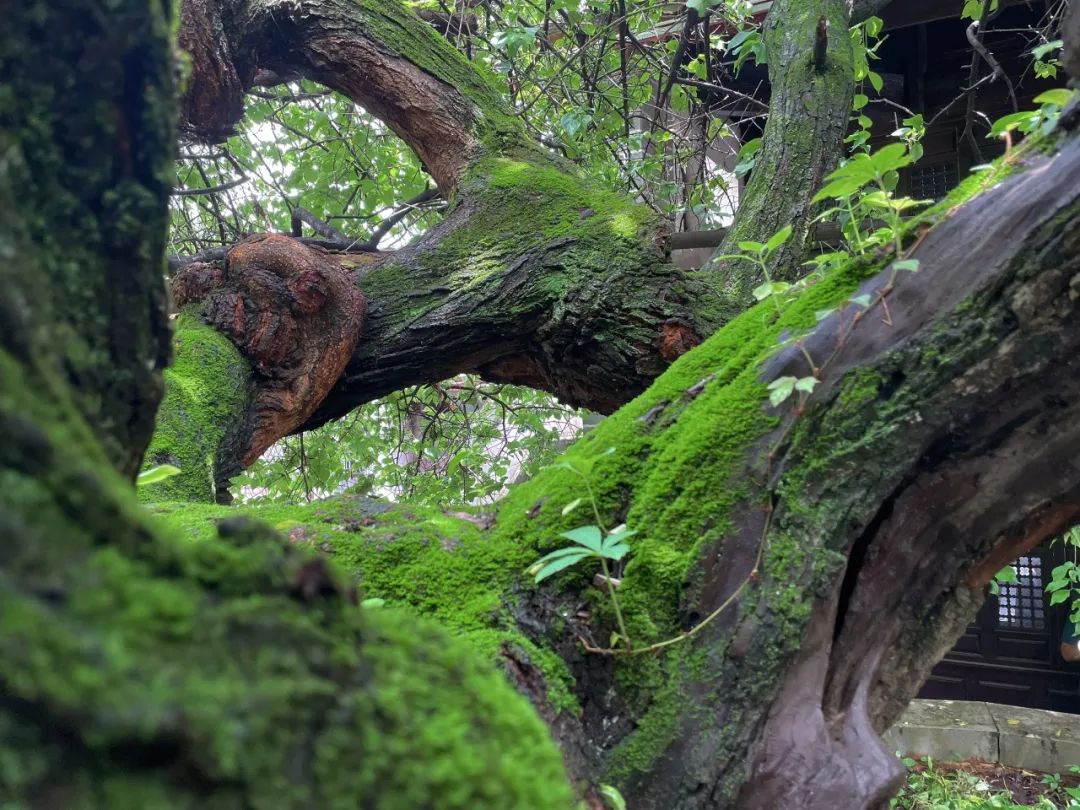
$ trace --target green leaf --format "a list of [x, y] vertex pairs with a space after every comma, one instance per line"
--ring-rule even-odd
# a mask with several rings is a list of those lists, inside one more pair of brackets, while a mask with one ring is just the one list
[[566, 555], [545, 564], [537, 569], [535, 566], [529, 569], [529, 573], [533, 573], [535, 582], [539, 583], [554, 574], [564, 569], [571, 567], [585, 558], [592, 556], [589, 552], [583, 549], [574, 549], [580, 554], [574, 555]]
[[815, 320], [819, 323], [827, 318], [835, 312], [835, 308], [831, 308], [827, 309], [823, 309], [815, 311]]
[[627, 810], [627, 804], [618, 789], [613, 786], [604, 784], [599, 787], [600, 794], [603, 798], [605, 803], [610, 810]]
[[851, 303], [853, 303], [864, 308], [868, 308], [871, 303], [871, 298], [870, 294], [859, 294], [861, 295], [854, 296], [849, 299]]
[[1049, 604], [1052, 606], [1065, 602], [1070, 598], [1070, 591], [1066, 590], [1060, 590], [1052, 593]]
[[686, 0], [686, 7], [695, 11], [700, 15], [707, 14], [708, 10], [720, 3], [720, 0]]
[[791, 236], [793, 229], [790, 223], [772, 236], [765, 245], [766, 251], [772, 253], [787, 241]]
[[872, 175], [864, 177], [856, 175], [839, 177], [827, 183], [814, 197], [812, 202], [816, 203], [829, 198], [843, 199], [851, 195], [873, 179]]
[[891, 201], [888, 195], [879, 190], [867, 193], [860, 198], [861, 204], [875, 210], [892, 210]]
[[1012, 565], [1008, 565], [995, 574], [994, 578], [997, 582], [1005, 584], [1013, 583], [1017, 583], [1019, 580], [1015, 569]]
[[869, 155], [862, 153], [854, 154], [848, 162], [842, 165], [832, 172], [827, 179], [836, 179], [844, 177], [860, 178], [867, 182], [875, 178], [875, 171], [873, 163]]
[[1063, 47], [1063, 40], [1057, 39], [1032, 48], [1031, 53], [1034, 58], [1041, 60], [1048, 54]]
[[738, 151], [738, 157], [742, 159], [753, 158], [762, 147], [763, 141], [762, 137], [758, 137], [746, 142]]
[[594, 525], [580, 527], [563, 533], [559, 536], [570, 540], [588, 548], [595, 552], [599, 552], [602, 545], [602, 534], [600, 528]]
[[791, 284], [787, 282], [775, 281], [770, 281], [756, 287], [752, 293], [756, 301], [761, 301], [773, 295], [782, 293], [790, 289]]
[[567, 546], [556, 550], [545, 555], [535, 562], [530, 567], [530, 569], [536, 568], [554, 559], [559, 559], [566, 556], [583, 555], [589, 556], [592, 552], [577, 545], [573, 546]]
[[812, 393], [815, 388], [818, 384], [819, 380], [812, 376], [809, 376], [798, 379], [795, 385], [795, 389], [802, 392], [808, 393]]
[[578, 507], [582, 503], [583, 499], [581, 498], [577, 498], [563, 507], [561, 514], [564, 516], [568, 514]]
[[1037, 119], [1037, 113], [1029, 111], [1022, 111], [1016, 113], [1010, 114], [996, 120], [991, 127], [987, 137], [991, 138], [995, 137], [999, 137], [1012, 130], [1030, 125]]
[[893, 263], [893, 267], [898, 270], [905, 270], [911, 272], [918, 272], [920, 268], [920, 260], [916, 259], [903, 259], [905, 260], [900, 260]]
[[771, 403], [774, 407], [778, 407], [791, 396], [795, 389], [795, 386], [798, 380], [793, 376], [785, 376], [775, 380], [768, 385], [769, 397]]
[[621, 559], [631, 550], [629, 545], [622, 543], [617, 543], [610, 546], [606, 546], [601, 554], [605, 558], [617, 561]]
[[614, 544], [623, 542], [627, 539], [638, 534], [636, 530], [629, 529], [624, 526], [610, 533], [603, 541], [603, 547], [605, 549]]
[[743, 241], [737, 243], [740, 250], [741, 250], [747, 253], [759, 253], [763, 252], [766, 246], [762, 243], [753, 241]]
[[911, 163], [911, 159], [908, 154], [906, 144], [900, 143], [885, 145], [871, 156], [872, 163], [878, 174], [884, 175], [888, 171], [903, 168]]
[[150, 468], [140, 473], [136, 480], [136, 486], [142, 487], [151, 485], [165, 480], [181, 473], [180, 469], [172, 465], [165, 464]]
[[368, 598], [361, 601], [360, 606], [363, 608], [373, 609], [382, 607], [386, 604], [386, 600], [382, 598], [375, 597], [371, 598]]
[[1035, 97], [1034, 102], [1040, 104], [1052, 104], [1059, 107], [1063, 107], [1070, 101], [1073, 96], [1073, 91], [1065, 88], [1056, 88], [1044, 92]]
[[869, 100], [865, 94], [858, 93], [854, 95], [853, 105], [853, 109], [857, 111], [863, 109], [867, 104]]

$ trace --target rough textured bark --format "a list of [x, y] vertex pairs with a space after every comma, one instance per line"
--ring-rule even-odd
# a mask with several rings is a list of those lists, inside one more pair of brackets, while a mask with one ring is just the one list
[[[642, 391], [669, 364], [721, 324], [708, 284], [666, 263], [658, 220], [646, 209], [579, 176], [573, 167], [535, 145], [486, 79], [422, 19], [394, 3], [228, 1], [187, 5], [180, 42], [192, 50], [194, 77], [186, 107], [188, 128], [207, 139], [228, 128], [221, 111], [237, 111], [234, 95], [261, 75], [303, 76], [323, 82], [369, 108], [411, 144], [454, 205], [443, 224], [398, 253], [339, 257], [367, 299], [367, 314], [344, 373], [315, 413], [296, 406], [276, 421], [278, 437], [298, 427], [313, 427], [403, 386], [473, 371], [490, 380], [526, 384], [551, 391], [567, 402], [608, 413]], [[282, 335], [281, 346], [298, 359], [295, 368], [322, 362], [324, 349], [315, 343]], [[235, 444], [226, 452], [218, 451], [220, 482], [235, 470], [236, 452], [247, 463], [266, 443]], [[201, 295], [215, 297], [204, 282], [215, 274], [200, 265]], [[258, 420], [258, 402], [268, 397], [257, 379], [252, 420]], [[240, 76], [239, 85], [219, 82], [222, 74]], [[204, 307], [199, 313], [209, 323], [220, 319]], [[258, 367], [261, 360], [241, 346], [247, 360]], [[223, 55], [233, 55], [234, 65], [222, 66]]]
[[324, 399], [341, 374], [358, 340], [365, 307], [365, 298], [341, 264], [321, 249], [303, 246], [293, 239], [276, 234], [253, 237], [231, 248], [222, 268], [202, 263], [187, 266], [172, 282], [174, 302], [180, 309], [200, 304], [200, 311], [210, 326], [229, 337], [239, 348], [258, 376], [241, 464], [250, 465], [273, 443], [302, 425]]
[[734, 221], [706, 270], [720, 289], [725, 315], [729, 319], [753, 302], [752, 290], [765, 281], [761, 271], [748, 262], [718, 258], [739, 252], [738, 243], [748, 241], [764, 242], [788, 224], [794, 228], [792, 237], [771, 259], [771, 273], [775, 279], [793, 281], [802, 276], [812, 209], [810, 200], [842, 156], [842, 142], [848, 128], [854, 91], [853, 55], [849, 32], [850, 0], [780, 0], [773, 4], [762, 31], [768, 55], [771, 91], [769, 115], [752, 177], [741, 197]]
[[[155, 88], [142, 93], [139, 76], [161, 70], [162, 54], [121, 30], [101, 37], [101, 51], [85, 48], [78, 26], [50, 32], [45, 3], [29, 3], [29, 8], [6, 8], [0, 64], [6, 85], [0, 97], [0, 177], [6, 186], [4, 253], [0, 265], [5, 291], [0, 300], [0, 333], [19, 363], [32, 359], [43, 368], [28, 381], [56, 375], [70, 383], [68, 396], [100, 438], [108, 460], [126, 475], [134, 475], [153, 427], [153, 413], [161, 394], [161, 371], [169, 355], [164, 291], [157, 275], [131, 272], [132, 267], [158, 266], [164, 243], [167, 212], [158, 203], [171, 185], [172, 171], [167, 156], [171, 108]], [[23, 192], [32, 185], [39, 208], [33, 208]], [[52, 267], [52, 278], [39, 278], [38, 263]], [[115, 17], [121, 27], [131, 12], [127, 8]], [[109, 94], [94, 92], [99, 82], [109, 86]], [[28, 250], [36, 254], [34, 263], [25, 258]]]

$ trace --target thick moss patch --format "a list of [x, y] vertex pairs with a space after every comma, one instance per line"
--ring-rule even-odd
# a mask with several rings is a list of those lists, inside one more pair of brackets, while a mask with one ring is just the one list
[[[527, 546], [478, 529], [472, 522], [426, 508], [393, 507], [361, 497], [343, 496], [337, 499], [303, 506], [246, 506], [242, 513], [267, 523], [298, 546], [328, 552], [358, 587], [361, 599], [380, 598], [390, 606], [403, 607], [437, 620], [472, 647], [485, 661], [498, 662], [505, 647], [519, 647], [545, 675], [549, 701], [555, 710], [574, 708], [569, 671], [561, 658], [527, 638], [512, 621], [513, 594], [522, 571], [535, 558]], [[151, 507], [182, 535], [199, 544], [213, 541], [218, 522], [236, 516], [237, 509], [175, 502]], [[215, 553], [215, 562], [242, 570], [250, 561], [239, 551], [235, 555]]]
[[146, 501], [173, 500], [214, 501], [218, 459], [231, 432], [242, 427], [248, 406], [251, 384], [251, 369], [234, 344], [226, 337], [191, 314], [181, 314], [176, 322], [173, 363], [165, 372], [165, 396], [158, 413], [155, 432], [146, 456], [146, 466], [171, 464], [181, 469], [181, 474], [143, 489], [140, 495]]

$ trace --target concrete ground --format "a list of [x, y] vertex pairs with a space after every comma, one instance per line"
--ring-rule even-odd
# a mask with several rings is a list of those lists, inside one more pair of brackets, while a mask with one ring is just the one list
[[897, 723], [883, 736], [887, 745], [904, 754], [928, 756], [945, 761], [957, 761], [976, 758], [1012, 767], [1051, 773], [1067, 773], [1072, 765], [1080, 765], [1080, 715], [1062, 713], [980, 702], [937, 700], [914, 700]]

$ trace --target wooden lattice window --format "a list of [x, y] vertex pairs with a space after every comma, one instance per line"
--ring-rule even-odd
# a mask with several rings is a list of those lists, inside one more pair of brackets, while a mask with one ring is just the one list
[[959, 171], [956, 162], [950, 162], [928, 166], [912, 168], [910, 175], [910, 196], [915, 199], [926, 199], [938, 201], [944, 198], [950, 190], [959, 183]]
[[1017, 576], [1017, 582], [1000, 585], [998, 600], [998, 623], [1000, 627], [1018, 630], [1040, 631], [1045, 630], [1043, 560], [1037, 556], [1022, 556], [1014, 565]]

